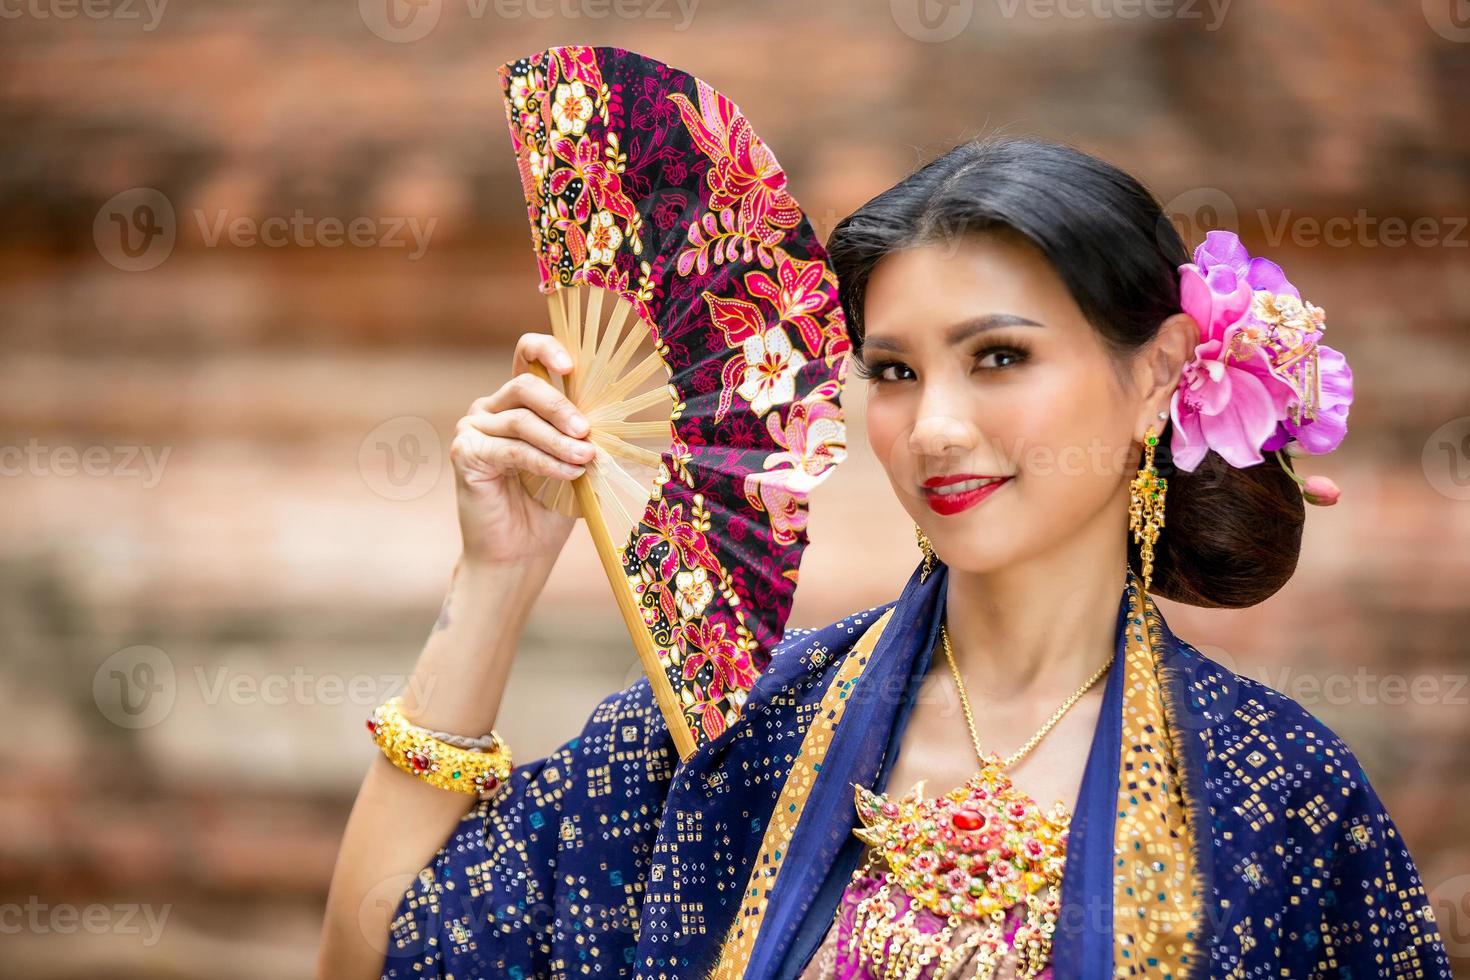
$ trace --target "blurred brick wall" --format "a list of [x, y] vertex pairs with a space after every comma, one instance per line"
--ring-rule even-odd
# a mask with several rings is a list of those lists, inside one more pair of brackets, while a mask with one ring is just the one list
[[[546, 325], [494, 73], [499, 63], [555, 43], [621, 44], [697, 73], [736, 100], [777, 153], [820, 233], [919, 162], [982, 132], [1032, 133], [1073, 141], [1134, 171], [1167, 203], [1190, 242], [1222, 225], [1279, 261], [1329, 314], [1334, 343], [1351, 357], [1358, 389], [1350, 438], [1320, 467], [1346, 489], [1337, 508], [1311, 509], [1300, 576], [1276, 598], [1249, 611], [1214, 614], [1165, 604], [1173, 627], [1205, 651], [1300, 698], [1358, 751], [1419, 860], [1454, 952], [1470, 955], [1470, 797], [1461, 762], [1470, 750], [1470, 263], [1470, 30], [1450, 2], [1179, 5], [1021, 0], [927, 6], [893, 3], [439, 2], [394, 11], [370, 3], [77, 4], [32, 0], [8, 7], [0, 45], [0, 309], [0, 446], [25, 451], [0, 482], [0, 683], [12, 733], [0, 753], [0, 902], [24, 911], [26, 927], [0, 942], [2, 972], [33, 977], [307, 976], [327, 877], [350, 796], [370, 754], [360, 717], [405, 675], [435, 616], [458, 545], [445, 448], [463, 408], [504, 381], [515, 336]], [[536, 611], [500, 725], [523, 760], [543, 754], [576, 732], [592, 704], [639, 673], [588, 540], [579, 528]], [[895, 596], [916, 559], [910, 526], [866, 446], [857, 385], [847, 399], [852, 457], [818, 492], [793, 624], [816, 625]], [[216, 237], [218, 227], [299, 216], [309, 230], [282, 246]], [[117, 226], [143, 204], [175, 239], [131, 256]], [[322, 218], [367, 222], [372, 244], [332, 245], [318, 232]], [[134, 715], [115, 704], [118, 684], [161, 693]], [[526, 707], [557, 703], [555, 719]]]

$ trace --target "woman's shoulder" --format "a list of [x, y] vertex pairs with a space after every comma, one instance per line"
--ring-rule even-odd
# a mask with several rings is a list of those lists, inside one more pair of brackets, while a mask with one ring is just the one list
[[677, 757], [673, 738], [646, 674], [640, 674], [634, 680], [602, 697], [585, 717], [581, 730], [545, 759], [552, 767], [560, 762], [563, 773], [569, 777], [571, 772], [595, 764], [608, 764], [611, 760], [640, 756], [647, 759], [665, 758], [670, 768]]
[[[863, 631], [897, 601], [892, 601], [853, 612], [820, 627], [785, 626], [780, 640], [768, 652], [764, 666], [750, 689], [737, 702], [743, 715], [754, 706], [782, 700], [781, 696], [817, 683], [843, 657]], [[637, 748], [645, 752], [674, 751], [673, 741], [647, 674], [641, 673], [623, 687], [605, 695], [591, 711], [580, 734], [562, 747], [563, 754], [593, 750], [614, 742], [618, 748]]]
[[770, 678], [770, 683], [780, 686], [806, 682], [814, 675], [823, 674], [850, 652], [859, 639], [899, 601], [895, 599], [855, 611], [822, 626], [812, 627], [787, 626], [779, 643], [775, 649], [761, 679]]
[[1295, 698], [1207, 657], [1176, 637], [1173, 655], [1165, 657], [1164, 689], [1184, 698], [1176, 712], [1185, 740], [1198, 739], [1193, 748], [1203, 753], [1203, 789], [1209, 799], [1216, 873], [1216, 899], [1233, 892], [1239, 910], [1259, 906], [1291, 882], [1290, 905], [1309, 918], [1305, 926], [1292, 926], [1289, 911], [1279, 925], [1314, 944], [1329, 931], [1334, 944], [1327, 949], [1340, 965], [1361, 964], [1366, 975], [1377, 965], [1390, 962], [1404, 966], [1403, 976], [1450, 977], [1430, 898], [1407, 845], [1352, 749], [1338, 733]]
[[1199, 738], [1205, 750], [1207, 766], [1215, 770], [1219, 786], [1240, 796], [1237, 805], [1273, 808], [1283, 802], [1299, 810], [1321, 811], [1322, 816], [1344, 813], [1346, 803], [1356, 796], [1359, 804], [1376, 797], [1358, 756], [1338, 732], [1297, 699], [1200, 652], [1194, 645], [1175, 636], [1174, 652], [1164, 671], [1165, 690], [1178, 700], [1174, 716], [1187, 735]]
[[854, 611], [824, 625], [815, 627], [786, 626], [772, 658], [772, 664], [783, 655], [794, 653], [799, 655], [817, 647], [852, 643], [890, 609], [896, 606], [898, 599], [893, 599], [880, 604]]

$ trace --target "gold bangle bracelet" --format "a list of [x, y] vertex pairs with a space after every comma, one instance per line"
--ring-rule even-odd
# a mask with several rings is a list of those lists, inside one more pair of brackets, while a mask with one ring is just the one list
[[438, 788], [475, 795], [482, 799], [490, 799], [507, 784], [512, 768], [511, 756], [508, 748], [498, 734], [492, 732], [493, 748], [484, 750], [462, 748], [445, 741], [429, 730], [411, 723], [402, 715], [402, 697], [393, 697], [376, 708], [367, 722], [367, 728], [374, 741], [397, 768], [416, 776]]

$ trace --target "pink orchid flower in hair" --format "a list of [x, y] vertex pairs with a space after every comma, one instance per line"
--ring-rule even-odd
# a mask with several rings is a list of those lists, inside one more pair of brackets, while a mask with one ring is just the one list
[[[1211, 231], [1194, 252], [1194, 261], [1180, 267], [1181, 308], [1197, 321], [1202, 335], [1171, 402], [1173, 431], [1170, 449], [1175, 467], [1192, 472], [1212, 449], [1233, 466], [1244, 467], [1264, 462], [1263, 453], [1284, 449], [1296, 455], [1332, 452], [1345, 436], [1347, 412], [1352, 400], [1352, 374], [1342, 354], [1318, 342], [1325, 330], [1325, 313], [1303, 299], [1276, 263], [1250, 255], [1234, 232]], [[1306, 493], [1309, 503], [1331, 503], [1334, 493]], [[1314, 477], [1320, 484], [1332, 482], [1323, 477]], [[1287, 470], [1305, 489], [1306, 483]]]
[[1292, 397], [1292, 389], [1274, 375], [1265, 352], [1256, 349], [1244, 361], [1224, 356], [1236, 328], [1231, 328], [1223, 339], [1210, 339], [1196, 347], [1194, 359], [1185, 365], [1180, 384], [1171, 403], [1171, 416], [1174, 424], [1171, 452], [1175, 467], [1189, 471], [1195, 470], [1211, 448], [1233, 466], [1243, 467], [1263, 462], [1261, 447], [1277, 430]]

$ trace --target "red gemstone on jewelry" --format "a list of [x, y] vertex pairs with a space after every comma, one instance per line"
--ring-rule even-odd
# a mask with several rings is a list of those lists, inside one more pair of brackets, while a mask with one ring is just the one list
[[952, 818], [953, 826], [960, 830], [971, 831], [980, 829], [983, 824], [983, 818], [979, 812], [967, 808], [956, 811]]
[[422, 756], [418, 755], [413, 755], [410, 760], [413, 767], [417, 772], [421, 772], [428, 768], [428, 760]]
[[375, 734], [377, 728], [377, 724], [373, 719], [369, 718], [366, 722], [366, 727], [369, 732]]

